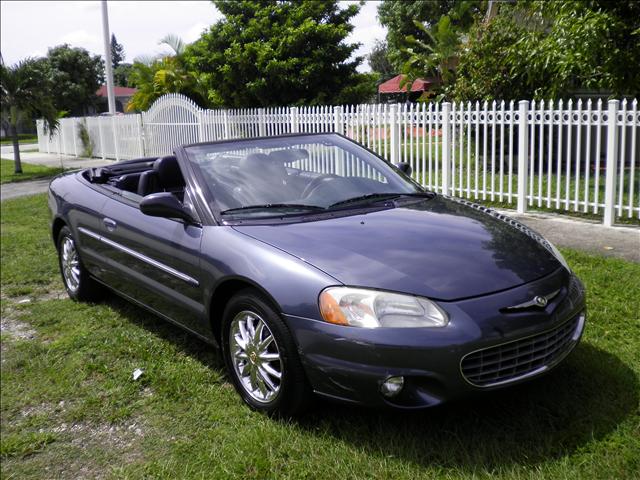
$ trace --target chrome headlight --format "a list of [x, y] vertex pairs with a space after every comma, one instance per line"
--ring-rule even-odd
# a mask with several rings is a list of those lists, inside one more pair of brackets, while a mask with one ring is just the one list
[[330, 323], [368, 328], [390, 327], [397, 328], [440, 327], [446, 326], [449, 320], [447, 314], [434, 302], [425, 298], [376, 290], [346, 287], [331, 287], [326, 289], [320, 294], [319, 303], [321, 313], [324, 320]]

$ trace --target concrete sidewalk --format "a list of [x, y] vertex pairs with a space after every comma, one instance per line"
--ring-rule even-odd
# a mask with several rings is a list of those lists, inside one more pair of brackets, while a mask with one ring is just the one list
[[[113, 160], [105, 160], [93, 158], [88, 158], [51, 154], [36, 152], [21, 152], [20, 157], [23, 163], [42, 165], [50, 167], [62, 167], [66, 169], [74, 169], [96, 167], [110, 164], [116, 162]], [[2, 157], [8, 159], [13, 160], [13, 149], [7, 155], [3, 152]]]
[[640, 264], [640, 228], [628, 226], [605, 227], [600, 222], [573, 218], [564, 216], [537, 212], [533, 213], [519, 214], [512, 210], [498, 210], [505, 214], [538, 232], [557, 246], [571, 248], [601, 255], [607, 257], [616, 257], [635, 262]]
[[[13, 145], [2, 145], [0, 148], [0, 155], [4, 158], [8, 158], [13, 159]], [[38, 143], [27, 143], [29, 144], [20, 143], [19, 148], [20, 152], [38, 150]]]
[[[114, 163], [114, 160], [106, 160], [91, 158], [74, 157], [61, 155], [36, 152], [21, 152], [20, 156], [23, 163], [27, 163], [41, 165], [49, 167], [61, 167], [67, 169], [77, 169], [97, 167]], [[32, 181], [18, 182], [3, 184], [0, 189], [0, 201], [46, 192], [50, 179], [41, 179]], [[1, 157], [13, 160], [13, 149], [11, 148], [7, 151], [3, 148]]]

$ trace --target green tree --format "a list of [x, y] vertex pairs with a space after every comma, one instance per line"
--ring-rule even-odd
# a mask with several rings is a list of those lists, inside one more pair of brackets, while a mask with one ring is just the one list
[[[431, 39], [425, 32], [435, 25], [443, 15], [450, 15], [456, 28], [467, 30], [473, 25], [474, 15], [486, 11], [486, 1], [460, 0], [421, 0], [409, 1], [385, 0], [378, 6], [378, 17], [381, 24], [387, 28], [387, 40], [389, 51], [388, 56], [395, 69], [399, 72], [412, 55], [406, 50], [413, 45], [406, 39], [410, 37], [425, 44], [430, 44]], [[451, 15], [452, 11], [457, 9], [465, 14], [460, 16]], [[424, 25], [425, 29], [420, 29], [416, 23]]]
[[99, 56], [91, 54], [83, 48], [73, 48], [65, 44], [49, 49], [46, 59], [50, 67], [53, 83], [56, 87], [53, 92], [55, 104], [58, 110], [64, 110], [75, 116], [86, 115], [89, 106], [95, 105], [97, 89], [104, 83], [104, 62]]
[[132, 86], [129, 78], [132, 70], [132, 63], [122, 63], [116, 67], [113, 72], [115, 85], [120, 86], [127, 87]]
[[370, 67], [373, 72], [379, 75], [381, 81], [385, 81], [395, 76], [397, 72], [389, 60], [388, 55], [388, 48], [386, 42], [377, 40], [367, 58]]
[[640, 93], [640, 4], [631, 1], [611, 2], [583, 0], [567, 2], [529, 2], [513, 5], [502, 5], [498, 14], [491, 22], [478, 24], [470, 33], [469, 40], [460, 56], [454, 95], [458, 100], [477, 99], [560, 98], [582, 89], [608, 91], [615, 95]]
[[123, 45], [117, 42], [115, 35], [116, 34], [112, 34], [111, 39], [110, 45], [111, 51], [112, 64], [114, 71], [124, 61], [125, 57], [125, 53]]
[[354, 28], [349, 22], [361, 8], [357, 5], [340, 8], [337, 1], [296, 1], [276, 0], [254, 1], [245, 0], [236, 2], [213, 1], [217, 8], [224, 16], [187, 49], [185, 55], [191, 68], [202, 73], [208, 92], [209, 104], [236, 107], [306, 104], [330, 104], [360, 102], [375, 95], [375, 84], [371, 75], [359, 74], [356, 69], [363, 59], [359, 57], [351, 58], [358, 45], [344, 41]]
[[16, 126], [21, 116], [31, 119], [35, 116], [43, 117], [47, 128], [51, 133], [57, 126], [57, 112], [53, 102], [51, 77], [47, 63], [41, 60], [31, 59], [26, 59], [8, 68], [4, 63], [0, 60], [0, 106], [4, 116], [6, 115], [10, 135], [12, 139], [16, 174], [22, 173], [18, 136]]
[[133, 96], [126, 108], [129, 112], [135, 110], [139, 111], [147, 110], [157, 98], [167, 93], [181, 93], [189, 97], [197, 103], [204, 106], [207, 104], [207, 96], [206, 87], [201, 80], [202, 76], [189, 68], [184, 60], [185, 44], [179, 37], [172, 35], [167, 35], [158, 44], [167, 46], [172, 50], [172, 54], [149, 58], [137, 58], [131, 68], [129, 76], [129, 83], [137, 88], [137, 92]]
[[416, 21], [416, 25], [430, 41], [424, 42], [410, 36], [406, 39], [410, 47], [405, 50], [409, 57], [403, 66], [404, 82], [411, 84], [417, 78], [424, 76], [434, 76], [440, 80], [440, 89], [445, 93], [455, 77], [454, 69], [457, 61], [458, 50], [460, 43], [460, 35], [453, 27], [449, 16], [444, 14], [436, 24], [428, 28]]

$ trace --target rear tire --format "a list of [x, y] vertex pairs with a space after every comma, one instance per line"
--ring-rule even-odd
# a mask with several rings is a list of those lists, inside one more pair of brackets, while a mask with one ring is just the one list
[[228, 303], [223, 316], [222, 339], [223, 356], [231, 379], [236, 390], [247, 404], [253, 409], [272, 416], [288, 418], [300, 414], [311, 405], [312, 393], [299, 358], [293, 338], [284, 322], [266, 299], [256, 289], [246, 289], [237, 293]]
[[65, 288], [70, 298], [76, 301], [93, 302], [101, 299], [104, 295], [104, 288], [92, 278], [82, 263], [76, 243], [69, 228], [65, 226], [60, 230], [57, 241], [58, 257], [60, 270]]

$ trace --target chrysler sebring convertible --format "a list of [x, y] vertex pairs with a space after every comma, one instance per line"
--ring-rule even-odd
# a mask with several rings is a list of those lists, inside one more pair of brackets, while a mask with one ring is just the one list
[[49, 193], [53, 235], [65, 288], [72, 299], [92, 302], [108, 289], [220, 348], [234, 387], [250, 407], [270, 414], [290, 416], [299, 413], [317, 396], [357, 404], [408, 409], [430, 407], [455, 398], [514, 385], [544, 374], [562, 361], [578, 343], [586, 321], [585, 290], [556, 248], [541, 236], [502, 214], [466, 201], [426, 191], [409, 177], [409, 165], [392, 165], [369, 150], [338, 134], [300, 134], [283, 136], [183, 145], [172, 155], [121, 162], [59, 176], [51, 182]]

